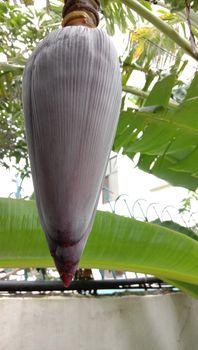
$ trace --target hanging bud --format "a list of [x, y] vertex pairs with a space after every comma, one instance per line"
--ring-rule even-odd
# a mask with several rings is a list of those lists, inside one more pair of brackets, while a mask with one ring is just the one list
[[[71, 17], [72, 11], [66, 12], [72, 8], [68, 7], [64, 9], [64, 23], [66, 27], [49, 34], [38, 46], [27, 63], [23, 79], [23, 100], [27, 140], [37, 205], [42, 226], [45, 233], [49, 248], [61, 277], [66, 287], [70, 284], [79, 262], [84, 247], [93, 223], [103, 180], [117, 125], [121, 100], [121, 81], [119, 63], [115, 49], [110, 39], [102, 30], [85, 25], [69, 24], [75, 17]], [[95, 17], [94, 12], [86, 7], [83, 11], [78, 7], [78, 11], [87, 13], [91, 12], [91, 22]], [[72, 1], [82, 5], [83, 1]]]

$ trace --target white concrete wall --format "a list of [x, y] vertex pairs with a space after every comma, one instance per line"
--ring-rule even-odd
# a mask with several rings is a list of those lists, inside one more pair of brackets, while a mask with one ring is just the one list
[[192, 299], [181, 294], [167, 294], [154, 296], [127, 296], [105, 297], [80, 297], [67, 296], [57, 297], [51, 296], [23, 297], [0, 297], [0, 350], [7, 350], [78, 350], [176, 350], [198, 350], [198, 301]]

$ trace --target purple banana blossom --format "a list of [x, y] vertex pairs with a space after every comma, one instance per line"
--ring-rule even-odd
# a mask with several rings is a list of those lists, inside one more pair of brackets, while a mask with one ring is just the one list
[[121, 101], [121, 80], [119, 63], [115, 49], [110, 39], [102, 30], [79, 26], [69, 26], [49, 34], [37, 47], [27, 63], [23, 78], [23, 101], [27, 139], [34, 186], [37, 205], [42, 226], [45, 233], [49, 248], [61, 277], [66, 287], [69, 285], [76, 270], [94, 220], [103, 180], [117, 125]]

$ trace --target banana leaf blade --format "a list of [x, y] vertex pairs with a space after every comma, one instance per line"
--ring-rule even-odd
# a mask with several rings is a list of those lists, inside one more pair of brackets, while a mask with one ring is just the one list
[[[198, 297], [198, 242], [193, 239], [165, 227], [161, 227], [155, 224], [147, 223], [105, 212], [98, 211], [95, 220], [93, 228], [80, 262], [80, 267], [129, 271], [133, 271], [152, 274], [162, 278], [166, 281], [173, 281], [173, 283], [191, 295]], [[48, 250], [44, 235], [41, 228], [38, 217], [35, 202], [31, 201], [7, 199], [0, 199], [0, 267], [46, 267], [53, 266], [53, 262]]]

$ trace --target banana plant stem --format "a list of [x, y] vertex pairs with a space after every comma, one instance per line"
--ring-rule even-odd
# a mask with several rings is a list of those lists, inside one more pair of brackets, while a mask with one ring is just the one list
[[170, 26], [158, 17], [156, 16], [150, 11], [136, 0], [123, 0], [123, 3], [131, 9], [133, 10], [141, 16], [143, 17], [151, 23], [162, 32], [171, 39], [178, 45], [187, 53], [196, 60], [198, 61], [198, 51], [194, 52], [193, 51], [189, 42], [189, 41], [184, 38], [183, 38]]
[[138, 96], [144, 99], [146, 99], [148, 97], [149, 93], [137, 88], [130, 86], [122, 86], [122, 91], [128, 93], [130, 93], [136, 96]]
[[[135, 87], [129, 86], [122, 86], [122, 91], [128, 93], [130, 93], [136, 96], [138, 96], [143, 99], [145, 99], [149, 96], [149, 92], [144, 91]], [[178, 105], [175, 101], [171, 100], [169, 102], [169, 107], [174, 108], [176, 108]]]

